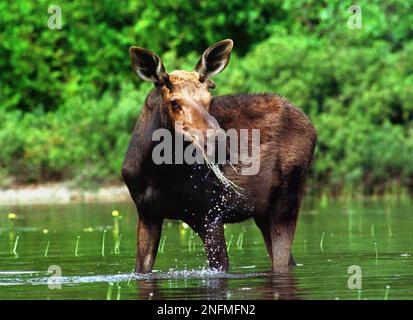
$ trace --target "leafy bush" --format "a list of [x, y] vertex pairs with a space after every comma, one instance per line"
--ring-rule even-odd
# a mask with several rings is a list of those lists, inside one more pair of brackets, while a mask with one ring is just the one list
[[133, 126], [144, 100], [148, 87], [144, 85], [140, 91], [135, 90], [132, 83], [123, 83], [118, 96], [108, 92], [98, 99], [85, 96], [76, 96], [70, 99], [55, 112], [46, 113], [42, 112], [34, 113], [10, 112], [0, 114], [0, 147], [3, 151], [0, 163], [0, 167], [16, 178], [17, 182], [32, 182], [52, 180], [69, 179], [74, 177], [92, 179], [102, 181], [110, 177], [115, 178], [119, 177], [120, 168]]
[[0, 70], [0, 185], [68, 179], [99, 182], [118, 180], [122, 159], [140, 108], [151, 86], [133, 79], [127, 50], [130, 45], [138, 45], [157, 51], [168, 70], [193, 68], [202, 51], [211, 43], [226, 38], [234, 38], [235, 46], [230, 65], [217, 80], [216, 94], [269, 91], [285, 96], [309, 115], [317, 128], [319, 139], [310, 185], [338, 192], [346, 188], [367, 193], [387, 191], [393, 184], [413, 190], [413, 48], [413, 2], [371, 0], [368, 5], [361, 1], [363, 29], [355, 30], [347, 29], [348, 8], [353, 2], [334, 0], [318, 1], [308, 0], [276, 2], [272, 1], [177, 1], [171, 2], [149, 1], [108, 1], [91, 2], [62, 0], [63, 29], [51, 30], [47, 28], [49, 2], [42, 0], [31, 2], [17, 0], [0, 2]]

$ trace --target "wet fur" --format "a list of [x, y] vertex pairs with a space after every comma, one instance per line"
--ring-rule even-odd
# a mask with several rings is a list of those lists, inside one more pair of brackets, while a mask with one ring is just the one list
[[231, 129], [260, 129], [261, 139], [260, 170], [257, 175], [248, 176], [237, 174], [230, 165], [223, 165], [221, 169], [225, 176], [244, 189], [242, 196], [224, 188], [214, 175], [210, 173], [205, 165], [154, 165], [150, 156], [154, 145], [151, 139], [153, 131], [161, 127], [168, 127], [168, 122], [161, 109], [162, 101], [160, 88], [155, 88], [149, 93], [133, 133], [125, 158], [122, 170], [122, 175], [139, 212], [138, 239], [137, 272], [151, 272], [155, 260], [161, 232], [162, 221], [167, 218], [181, 220], [191, 226], [204, 242], [209, 261], [210, 267], [226, 271], [229, 265], [222, 224], [238, 222], [253, 217], [263, 235], [274, 269], [292, 264], [291, 247], [303, 193], [306, 176], [310, 167], [316, 140], [316, 132], [306, 115], [283, 98], [273, 94], [238, 94], [215, 97], [211, 100], [210, 113], [224, 130]]

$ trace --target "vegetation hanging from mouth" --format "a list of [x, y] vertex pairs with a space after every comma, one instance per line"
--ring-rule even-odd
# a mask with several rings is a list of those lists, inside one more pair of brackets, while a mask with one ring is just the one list
[[241, 191], [245, 190], [244, 189], [236, 184], [225, 176], [222, 172], [217, 164], [210, 162], [203, 148], [200, 147], [199, 144], [194, 141], [195, 146], [200, 150], [204, 159], [205, 163], [210, 170], [214, 173], [217, 178], [225, 187], [225, 188], [229, 188], [233, 190], [237, 195], [241, 195]]

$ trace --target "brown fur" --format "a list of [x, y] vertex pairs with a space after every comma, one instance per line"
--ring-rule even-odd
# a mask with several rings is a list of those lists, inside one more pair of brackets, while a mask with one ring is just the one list
[[[256, 128], [261, 130], [261, 167], [259, 173], [253, 176], [244, 176], [237, 174], [228, 164], [221, 167], [226, 176], [244, 189], [242, 196], [238, 196], [229, 190], [225, 190], [211, 173], [206, 179], [207, 168], [202, 167], [197, 175], [193, 166], [185, 165], [153, 165], [151, 158], [151, 151], [154, 145], [151, 139], [152, 132], [158, 128], [170, 126], [168, 113], [165, 113], [165, 88], [158, 87], [152, 90], [148, 96], [132, 136], [123, 166], [122, 174], [139, 212], [137, 272], [147, 272], [152, 270], [160, 238], [162, 221], [166, 218], [182, 220], [191, 226], [204, 242], [211, 268], [228, 271], [228, 262], [223, 227], [224, 223], [241, 221], [253, 217], [263, 235], [274, 269], [292, 264], [291, 247], [303, 193], [306, 175], [310, 166], [316, 140], [316, 133], [307, 116], [284, 99], [272, 94], [240, 94], [217, 97], [213, 98], [208, 106], [210, 116], [214, 117], [222, 128], [249, 129]], [[221, 211], [213, 211], [213, 207], [220, 204], [216, 197], [225, 194], [227, 199]], [[188, 95], [194, 94], [198, 86], [189, 89]], [[175, 88], [180, 88], [171, 76]], [[187, 90], [183, 84], [182, 90]]]
[[[316, 133], [307, 116], [284, 99], [272, 94], [238, 94], [212, 98], [209, 90], [215, 86], [209, 78], [224, 70], [229, 61], [233, 43], [231, 39], [225, 39], [209, 47], [203, 54], [192, 72], [178, 70], [168, 74], [159, 57], [149, 50], [132, 46], [129, 51], [133, 70], [144, 80], [153, 82], [156, 88], [149, 93], [136, 126], [124, 160], [122, 174], [138, 210], [139, 218], [136, 272], [148, 272], [152, 270], [156, 255], [164, 218], [186, 221], [201, 238], [204, 243], [210, 267], [222, 271], [228, 270], [229, 264], [224, 234], [224, 223], [238, 222], [253, 217], [263, 236], [274, 269], [295, 263], [290, 252], [303, 193], [305, 180], [311, 161], [316, 141]], [[157, 128], [176, 130], [187, 138], [189, 142], [204, 150], [206, 137], [222, 128], [226, 130], [260, 129], [260, 171], [254, 175], [241, 175], [247, 164], [222, 164], [220, 169], [229, 180], [242, 188], [242, 193], [224, 184], [222, 177], [217, 178], [206, 165], [154, 165], [151, 155], [156, 143], [150, 139]], [[250, 143], [248, 152], [252, 153], [252, 147]]]

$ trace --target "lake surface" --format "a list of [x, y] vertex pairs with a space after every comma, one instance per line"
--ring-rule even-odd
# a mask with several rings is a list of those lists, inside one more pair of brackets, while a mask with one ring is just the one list
[[[299, 220], [293, 248], [293, 253], [298, 266], [288, 271], [270, 273], [270, 263], [259, 231], [251, 220], [239, 224], [227, 225], [225, 230], [230, 259], [230, 273], [209, 272], [201, 241], [192, 231], [179, 222], [165, 221], [160, 248], [153, 273], [148, 275], [136, 275], [132, 273], [135, 260], [136, 227], [137, 217], [133, 203], [87, 203], [64, 205], [48, 205], [0, 207], [0, 299], [413, 299], [413, 201], [409, 199], [351, 200], [306, 199]], [[120, 212], [120, 217], [111, 216], [115, 210]], [[361, 280], [361, 289], [353, 287]]]

